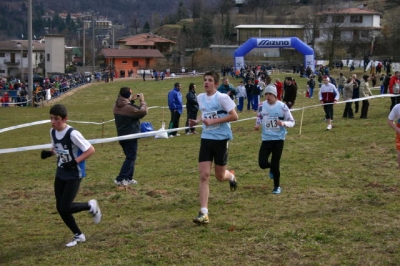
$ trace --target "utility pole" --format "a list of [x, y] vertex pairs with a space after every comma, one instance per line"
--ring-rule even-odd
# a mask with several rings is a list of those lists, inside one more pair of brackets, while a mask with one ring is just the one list
[[[33, 54], [32, 33], [32, 0], [28, 0], [28, 83], [27, 90], [29, 99], [32, 100], [33, 98]], [[31, 101], [32, 107], [34, 107], [33, 101]]]
[[85, 29], [86, 25], [85, 20], [83, 23], [83, 48], [82, 57], [83, 63], [82, 61], [82, 66], [85, 67], [85, 34], [86, 36], [85, 32], [86, 33]]
[[92, 48], [92, 57], [93, 71], [93, 75], [95, 71], [95, 25], [94, 12], [92, 12], [92, 24], [93, 38], [92, 43], [93, 41]]

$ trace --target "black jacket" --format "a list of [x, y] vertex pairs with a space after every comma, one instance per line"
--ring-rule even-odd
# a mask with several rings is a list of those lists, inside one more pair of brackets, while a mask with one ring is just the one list
[[186, 96], [187, 101], [186, 106], [186, 107], [188, 111], [197, 112], [199, 108], [199, 105], [198, 105], [196, 93], [193, 91], [189, 91]]

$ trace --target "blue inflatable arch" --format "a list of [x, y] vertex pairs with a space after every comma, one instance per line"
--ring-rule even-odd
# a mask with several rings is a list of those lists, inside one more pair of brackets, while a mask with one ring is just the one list
[[286, 38], [251, 38], [248, 40], [235, 51], [234, 55], [235, 69], [239, 69], [244, 68], [244, 56], [248, 53], [255, 48], [294, 48], [304, 55], [304, 64], [305, 68], [310, 67], [313, 72], [315, 71], [314, 54], [314, 50], [306, 44], [296, 37], [290, 37]]

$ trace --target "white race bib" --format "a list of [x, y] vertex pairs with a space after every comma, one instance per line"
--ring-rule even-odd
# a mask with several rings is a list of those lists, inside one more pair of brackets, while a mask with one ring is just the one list
[[279, 119], [278, 117], [270, 116], [264, 116], [262, 120], [262, 124], [264, 125], [265, 130], [270, 131], [279, 131], [280, 129], [279, 125], [278, 124]]
[[[218, 118], [218, 116], [217, 111], [209, 111], [211, 112], [206, 112], [202, 113], [202, 119], [214, 119]], [[206, 126], [205, 130], [212, 130], [216, 129], [220, 127], [220, 126], [219, 122], [218, 124], [210, 125], [211, 126]]]

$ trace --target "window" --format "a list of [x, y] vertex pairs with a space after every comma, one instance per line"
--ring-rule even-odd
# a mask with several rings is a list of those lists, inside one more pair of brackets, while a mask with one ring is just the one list
[[320, 31], [319, 30], [315, 30], [314, 33], [314, 38], [320, 38]]
[[49, 63], [50, 59], [50, 54], [48, 52], [47, 57], [46, 61], [47, 60]]
[[319, 18], [319, 22], [322, 23], [326, 23], [327, 22], [327, 18], [324, 16], [320, 16]]
[[133, 67], [138, 67], [139, 66], [139, 62], [137, 61], [133, 61]]
[[23, 52], [23, 58], [27, 58], [27, 52]]
[[332, 17], [332, 22], [335, 23], [343, 23], [344, 21], [344, 16], [338, 15]]
[[0, 57], [5, 57], [5, 53], [0, 53]]
[[0, 73], [5, 73], [5, 70], [0, 70]]
[[128, 61], [124, 60], [123, 59], [122, 64], [127, 64], [127, 62]]
[[363, 21], [363, 17], [360, 15], [354, 15], [350, 17], [350, 22], [353, 23], [362, 23]]

